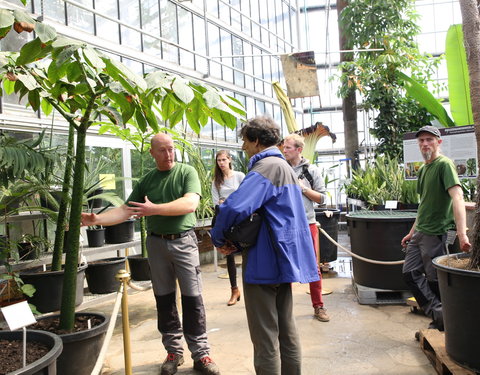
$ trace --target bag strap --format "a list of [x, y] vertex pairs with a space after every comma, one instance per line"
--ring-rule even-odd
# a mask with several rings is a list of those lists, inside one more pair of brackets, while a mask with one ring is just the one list
[[310, 186], [313, 190], [314, 182], [313, 178], [308, 169], [309, 166], [306, 164], [305, 163], [302, 167], [302, 174], [307, 180], [310, 184]]

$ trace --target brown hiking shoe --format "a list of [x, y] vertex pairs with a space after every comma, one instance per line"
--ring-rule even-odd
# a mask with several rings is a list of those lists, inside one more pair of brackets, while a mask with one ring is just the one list
[[161, 375], [172, 375], [177, 373], [177, 368], [184, 363], [184, 359], [183, 355], [179, 354], [169, 353], [168, 354], [165, 360], [162, 365], [161, 370]]
[[208, 356], [205, 356], [194, 362], [194, 364], [193, 368], [198, 371], [199, 371], [203, 374], [210, 375], [220, 375], [220, 372], [218, 367], [212, 359]]
[[318, 307], [314, 308], [314, 317], [318, 320], [324, 322], [328, 322], [330, 319], [327, 313], [326, 314], [326, 309], [325, 309], [322, 307]]

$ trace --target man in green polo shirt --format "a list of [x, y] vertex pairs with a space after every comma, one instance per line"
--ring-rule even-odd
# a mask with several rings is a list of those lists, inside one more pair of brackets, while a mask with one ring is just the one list
[[[194, 361], [194, 368], [204, 374], [220, 374], [218, 367], [209, 356], [209, 346], [207, 340], [205, 311], [201, 294], [202, 284], [201, 280], [199, 256], [196, 237], [193, 228], [196, 223], [195, 211], [200, 200], [201, 188], [197, 173], [192, 166], [175, 162], [175, 151], [173, 139], [165, 134], [157, 134], [152, 139], [150, 152], [156, 163], [156, 168], [145, 175], [135, 187], [124, 205], [105, 212], [99, 215], [82, 213], [82, 225], [112, 225], [122, 222], [131, 217], [146, 217], [148, 234], [147, 243], [153, 288], [157, 306], [158, 326], [167, 355], [161, 369], [161, 375], [169, 375], [177, 373], [177, 367], [184, 363], [182, 337], [184, 336]], [[180, 285], [182, 303], [183, 327], [180, 321], [176, 303], [176, 279]]]
[[439, 130], [432, 126], [425, 126], [417, 131], [416, 136], [425, 163], [420, 169], [418, 173], [417, 191], [420, 196], [420, 203], [416, 220], [410, 231], [401, 241], [401, 245], [406, 248], [405, 262], [403, 268], [403, 275], [417, 302], [427, 316], [430, 316], [433, 320], [429, 327], [443, 330], [443, 317], [436, 272], [432, 264], [432, 259], [445, 253], [445, 244], [447, 236], [447, 231], [456, 229], [461, 251], [468, 252], [471, 247], [466, 232], [466, 217], [463, 193], [454, 164], [450, 159], [440, 154], [441, 135]]

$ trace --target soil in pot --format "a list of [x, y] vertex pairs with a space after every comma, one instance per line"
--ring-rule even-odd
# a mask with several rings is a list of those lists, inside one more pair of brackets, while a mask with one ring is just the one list
[[[20, 340], [0, 340], [0, 375], [4, 375], [22, 368], [23, 366], [23, 342]], [[36, 361], [45, 356], [49, 352], [50, 348], [46, 345], [36, 342], [29, 342], [26, 346], [26, 361], [27, 365]]]
[[26, 366], [23, 367], [23, 331], [0, 331], [0, 375], [7, 374], [40, 375], [52, 375], [57, 374], [56, 367], [56, 361], [62, 351], [63, 347], [62, 341], [58, 336], [48, 332], [27, 330], [26, 357]]
[[85, 273], [89, 290], [93, 294], [101, 294], [112, 293], [118, 290], [120, 283], [115, 277], [119, 271], [126, 268], [126, 257], [116, 257], [114, 258], [109, 258], [91, 262], [89, 263]]

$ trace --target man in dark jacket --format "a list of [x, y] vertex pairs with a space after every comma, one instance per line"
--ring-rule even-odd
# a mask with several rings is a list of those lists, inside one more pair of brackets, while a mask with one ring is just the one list
[[280, 139], [280, 130], [277, 124], [269, 117], [260, 116], [245, 122], [240, 133], [243, 138], [243, 150], [250, 156], [249, 172], [237, 190], [221, 205], [212, 234], [213, 243], [222, 253], [227, 254], [235, 250], [225, 241], [224, 232], [233, 225], [240, 223], [256, 211], [263, 215], [263, 221], [256, 244], [248, 249], [243, 249], [243, 275], [245, 304], [251, 339], [254, 346], [254, 365], [257, 374], [273, 375], [282, 374], [296, 375], [301, 373], [301, 357], [300, 344], [292, 312], [292, 282], [308, 283], [319, 280], [314, 252], [297, 177], [276, 146]]

